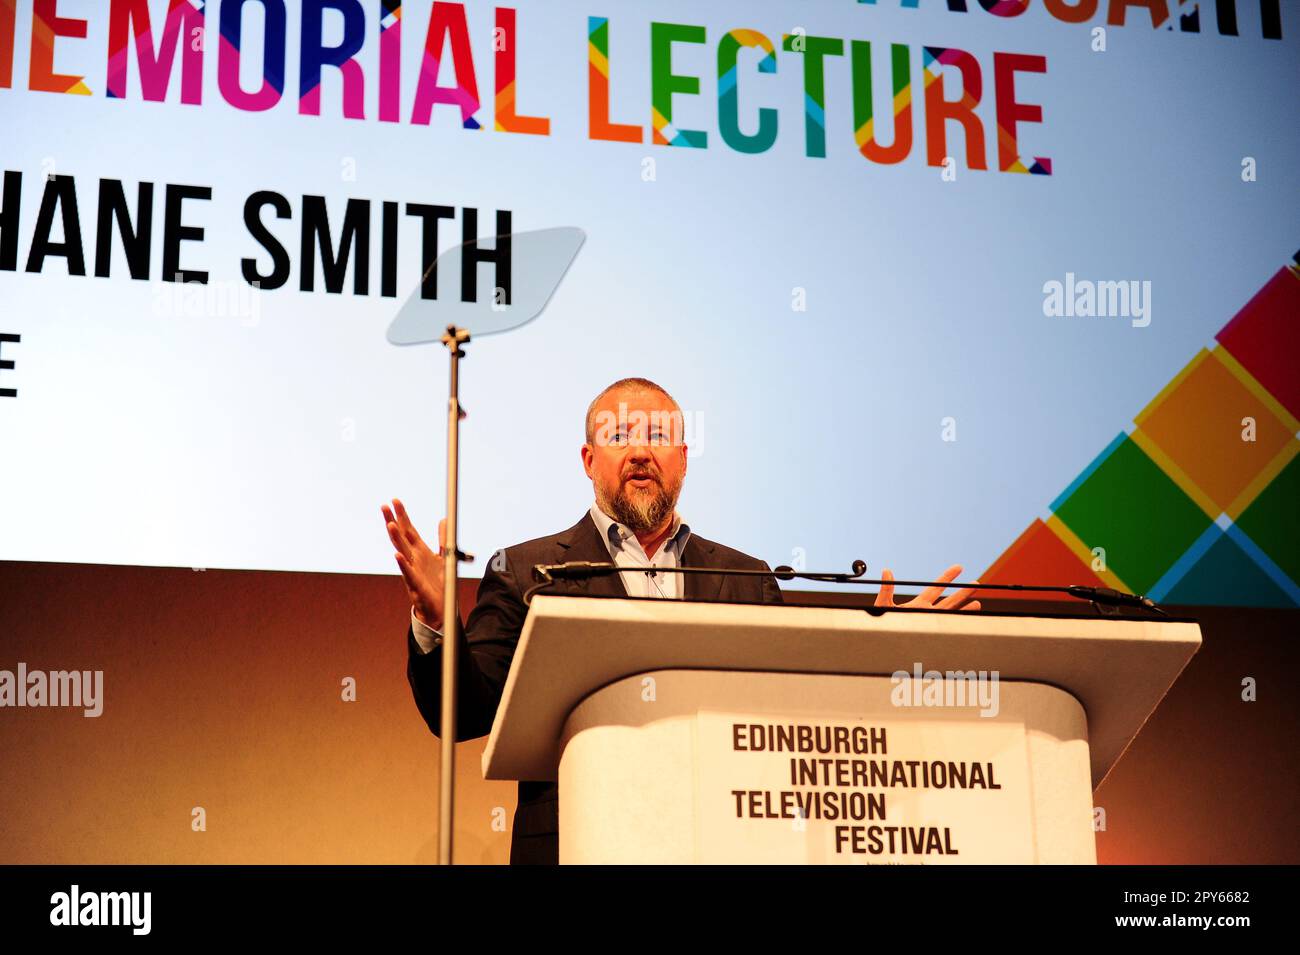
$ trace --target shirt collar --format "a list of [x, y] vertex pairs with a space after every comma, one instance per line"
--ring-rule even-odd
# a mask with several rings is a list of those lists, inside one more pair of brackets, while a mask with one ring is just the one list
[[[610, 548], [622, 547], [624, 542], [635, 535], [626, 526], [616, 521], [602, 510], [595, 502], [590, 509], [590, 513], [600, 535]], [[672, 529], [661, 547], [666, 548], [675, 543], [678, 555], [682, 553], [691, 532], [689, 525], [683, 520], [679, 512], [674, 510]]]

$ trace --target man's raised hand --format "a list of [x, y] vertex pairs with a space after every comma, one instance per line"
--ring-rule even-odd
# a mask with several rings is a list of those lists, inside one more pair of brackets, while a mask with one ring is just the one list
[[[968, 588], [956, 591], [944, 599], [939, 598], [946, 588], [942, 586], [930, 586], [905, 604], [895, 604], [894, 599], [894, 588], [892, 583], [884, 583], [881, 587], [875, 602], [875, 607], [894, 607], [977, 610], [981, 608], [980, 601], [971, 599], [976, 588]], [[961, 565], [951, 565], [938, 579], [941, 583], [945, 584], [957, 578], [963, 569]], [[894, 577], [891, 570], [885, 568], [881, 574], [881, 580], [892, 581]]]
[[438, 526], [439, 547], [437, 553], [429, 548], [413, 525], [400, 499], [393, 499], [391, 509], [387, 504], [381, 507], [389, 537], [396, 551], [395, 558], [407, 589], [416, 617], [432, 629], [440, 630], [443, 624], [446, 521], [441, 519]]

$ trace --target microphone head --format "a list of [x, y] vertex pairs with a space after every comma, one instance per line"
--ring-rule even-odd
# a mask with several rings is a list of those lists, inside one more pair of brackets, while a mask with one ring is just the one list
[[852, 571], [854, 576], [861, 576], [865, 574], [867, 569], [867, 564], [860, 559], [855, 559], [852, 564]]
[[779, 580], [790, 580], [794, 579], [794, 571], [792, 567], [788, 565], [781, 565], [773, 569], [773, 573]]

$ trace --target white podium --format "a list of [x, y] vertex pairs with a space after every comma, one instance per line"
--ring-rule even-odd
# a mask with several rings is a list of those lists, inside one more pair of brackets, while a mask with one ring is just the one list
[[1198, 624], [1179, 621], [845, 609], [538, 595], [532, 602], [482, 762], [486, 779], [558, 780], [561, 863], [950, 864], [994, 863], [1094, 863], [1093, 793], [1201, 644]]

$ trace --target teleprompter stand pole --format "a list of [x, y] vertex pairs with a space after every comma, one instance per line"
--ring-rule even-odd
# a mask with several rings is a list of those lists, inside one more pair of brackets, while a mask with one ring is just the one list
[[460, 346], [470, 340], [469, 331], [450, 324], [440, 341], [449, 349], [450, 364], [447, 439], [447, 469], [446, 541], [440, 551], [444, 558], [444, 591], [441, 712], [440, 726], [441, 758], [439, 805], [439, 865], [452, 865], [455, 782], [455, 748], [457, 736], [457, 680], [460, 619], [457, 598], [459, 560], [473, 559], [458, 549], [458, 438], [460, 421], [466, 414], [460, 407], [458, 392], [458, 362], [465, 355]]

